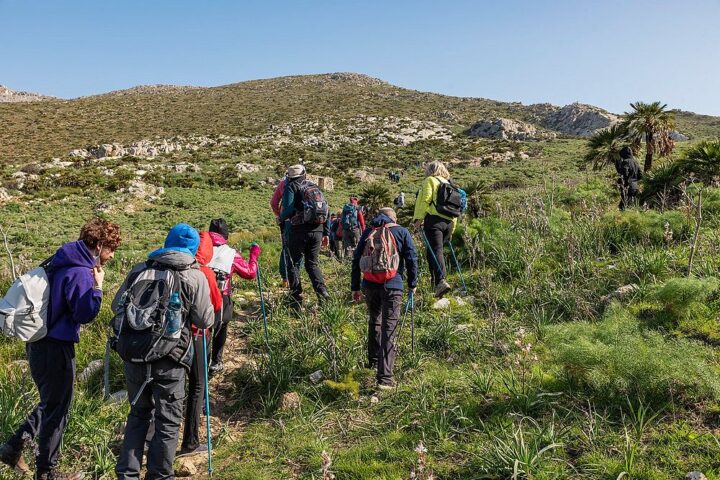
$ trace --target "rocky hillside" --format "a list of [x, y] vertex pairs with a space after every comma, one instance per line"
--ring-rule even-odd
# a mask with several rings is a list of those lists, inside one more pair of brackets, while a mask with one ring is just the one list
[[47, 96], [35, 93], [20, 91], [16, 91], [0, 84], [0, 103], [10, 103], [29, 102], [33, 102], [54, 99], [54, 97]]
[[[133, 145], [138, 142], [203, 135], [209, 136], [226, 135], [234, 137], [269, 136], [282, 143], [289, 130], [307, 146], [348, 142], [386, 142], [408, 144], [418, 139], [449, 141], [454, 137], [470, 135], [483, 137], [526, 141], [545, 140], [560, 136], [583, 137], [616, 121], [616, 116], [599, 108], [576, 103], [562, 107], [544, 104], [526, 106], [519, 103], [500, 102], [481, 98], [455, 97], [400, 88], [375, 78], [353, 73], [336, 73], [257, 80], [212, 88], [151, 85], [70, 100], [0, 104], [0, 163], [21, 163], [65, 156], [72, 150], [107, 144]], [[679, 131], [691, 137], [720, 135], [720, 123], [716, 117], [706, 117], [683, 113], [679, 119]], [[7, 97], [25, 98], [28, 94], [13, 93]]]

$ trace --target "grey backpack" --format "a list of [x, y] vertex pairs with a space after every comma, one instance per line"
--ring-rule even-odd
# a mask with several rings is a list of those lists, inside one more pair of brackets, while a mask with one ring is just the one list
[[151, 363], [166, 356], [179, 344], [186, 314], [183, 307], [180, 276], [177, 270], [148, 261], [147, 268], [141, 271], [131, 280], [121, 298], [119, 307], [113, 322], [113, 328], [116, 334], [115, 349], [124, 361], [139, 364]]

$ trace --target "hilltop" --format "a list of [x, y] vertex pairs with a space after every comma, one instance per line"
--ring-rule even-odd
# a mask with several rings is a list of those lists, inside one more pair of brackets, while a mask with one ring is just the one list
[[[255, 80], [217, 87], [187, 87], [167, 85], [150, 85], [70, 100], [48, 99], [0, 105], [0, 162], [21, 163], [65, 156], [72, 150], [95, 145], [113, 143], [129, 144], [148, 139], [171, 139], [177, 136], [206, 135], [248, 136], [265, 134], [275, 126], [293, 123], [325, 125], [362, 116], [379, 117], [399, 117], [424, 122], [432, 122], [457, 134], [467, 131], [478, 122], [518, 122], [522, 131], [533, 130], [540, 139], [555, 136], [586, 136], [595, 129], [609, 125], [617, 117], [601, 108], [579, 104], [559, 107], [547, 104], [529, 106], [480, 98], [456, 97], [405, 89], [365, 75], [350, 73], [333, 73]], [[720, 135], [720, 119], [681, 112], [677, 115], [681, 133], [691, 137]], [[533, 140], [533, 134], [522, 138]], [[498, 138], [509, 137], [500, 132]]]
[[21, 91], [15, 91], [3, 85], [0, 85], [0, 103], [8, 103], [31, 102], [50, 100], [56, 98], [49, 96], [43, 95], [36, 93]]

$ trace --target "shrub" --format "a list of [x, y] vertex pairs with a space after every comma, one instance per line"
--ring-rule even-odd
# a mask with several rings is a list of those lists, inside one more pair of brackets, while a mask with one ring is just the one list
[[656, 291], [656, 298], [663, 304], [664, 308], [676, 318], [679, 319], [686, 317], [694, 305], [704, 303], [710, 295], [718, 289], [718, 280], [714, 278], [701, 279], [693, 278], [674, 278], [669, 280], [660, 288]]
[[581, 183], [573, 187], [560, 187], [558, 194], [558, 201], [562, 204], [571, 207], [583, 205], [599, 204], [604, 204], [609, 202], [611, 197], [612, 191], [608, 184], [600, 178], [594, 178], [586, 182]]
[[705, 398], [720, 399], [720, 383], [717, 378], [717, 368], [709, 362], [711, 351], [700, 344], [682, 339], [668, 339], [656, 331], [642, 329], [639, 323], [620, 304], [612, 304], [602, 321], [595, 323], [580, 322], [550, 326], [547, 332], [547, 341], [555, 363], [560, 367], [568, 380], [588, 390], [594, 395], [616, 401], [628, 396], [636, 396], [645, 401], [659, 403], [681, 396], [690, 400]]
[[602, 234], [605, 241], [611, 249], [620, 250], [622, 246], [630, 244], [661, 245], [686, 239], [690, 236], [691, 228], [688, 219], [681, 213], [677, 211], [669, 211], [661, 213], [654, 211], [647, 211], [629, 210], [622, 212], [615, 211], [605, 214], [602, 218]]
[[707, 279], [687, 278], [673, 278], [655, 292], [655, 297], [662, 306], [663, 310], [658, 313], [657, 321], [673, 328], [676, 328], [683, 334], [715, 342], [720, 341], [720, 329], [712, 306], [708, 303], [712, 295], [717, 291], [720, 284], [717, 279], [712, 277]]

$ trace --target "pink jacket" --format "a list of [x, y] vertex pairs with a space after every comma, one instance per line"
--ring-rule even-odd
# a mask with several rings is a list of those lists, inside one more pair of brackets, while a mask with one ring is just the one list
[[[251, 280], [256, 278], [258, 265], [257, 260], [261, 252], [259, 245], [253, 245], [250, 249], [249, 256], [249, 260], [244, 259], [238, 251], [236, 254], [233, 263], [231, 274], [237, 274], [242, 278]], [[218, 246], [227, 244], [227, 240], [221, 235], [214, 232], [209, 232], [214, 246]], [[222, 295], [231, 295], [231, 283], [229, 280]]]
[[273, 193], [272, 197], [270, 201], [270, 206], [276, 217], [279, 217], [282, 206], [282, 199], [285, 187], [287, 182], [285, 178], [279, 182]]

